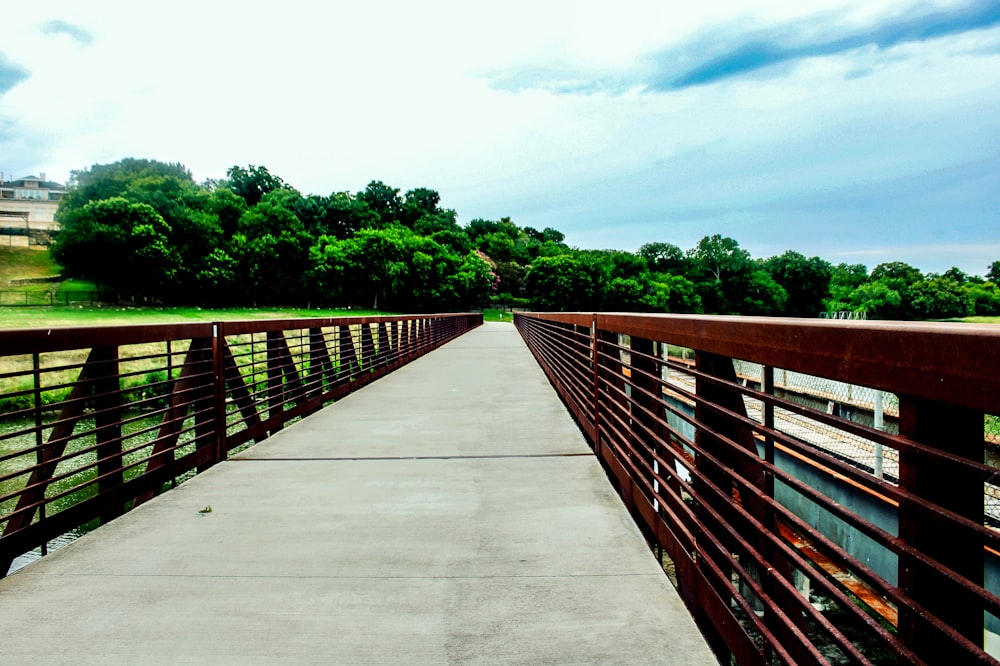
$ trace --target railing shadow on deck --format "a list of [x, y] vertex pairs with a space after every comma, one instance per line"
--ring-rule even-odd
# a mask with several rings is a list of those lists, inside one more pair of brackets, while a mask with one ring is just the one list
[[[1000, 485], [993, 442], [1000, 409], [1000, 327], [953, 324], [919, 324], [668, 315], [515, 314], [515, 325], [579, 424], [722, 663], [757, 664], [862, 663], [994, 663], [1000, 623]], [[882, 417], [888, 410], [896, 421], [890, 429]]]
[[104, 523], [251, 444], [263, 440], [289, 424], [408, 363], [482, 323], [481, 313], [238, 321], [210, 323], [10, 330], [0, 331], [0, 577], [6, 574], [16, 556], [40, 548], [43, 555], [49, 542], [71, 531]]

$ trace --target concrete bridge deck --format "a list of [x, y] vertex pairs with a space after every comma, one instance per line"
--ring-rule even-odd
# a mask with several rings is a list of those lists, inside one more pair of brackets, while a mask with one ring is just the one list
[[0, 586], [0, 663], [21, 663], [626, 664], [713, 664], [717, 663], [566, 411], [511, 325], [488, 323], [1, 581]]

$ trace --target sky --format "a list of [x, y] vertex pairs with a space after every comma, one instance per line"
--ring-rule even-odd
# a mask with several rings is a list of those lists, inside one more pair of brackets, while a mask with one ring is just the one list
[[306, 195], [361, 190], [374, 179], [405, 190], [432, 187], [461, 220], [510, 218], [520, 226], [557, 228], [575, 247], [635, 250], [646, 242], [669, 242], [687, 250], [708, 234], [731, 236], [755, 257], [766, 258], [790, 249], [836, 263], [907, 262], [925, 271], [942, 272], [952, 266], [980, 276], [1000, 257], [1000, 0], [702, 0], [698, 2], [558, 0], [377, 2], [230, 1], [150, 3], [51, 0], [6, 10], [0, 25], [0, 169], [7, 178], [42, 174], [65, 183], [72, 171], [131, 157], [183, 163], [198, 180], [223, 177], [230, 166], [262, 165]]

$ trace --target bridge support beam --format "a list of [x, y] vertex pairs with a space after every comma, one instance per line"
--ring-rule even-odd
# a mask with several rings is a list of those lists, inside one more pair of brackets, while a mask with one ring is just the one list
[[[920, 500], [899, 503], [900, 538], [907, 544], [976, 586], [982, 587], [984, 582], [984, 545], [973, 531], [930, 510], [931, 505], [945, 508], [980, 525], [984, 516], [983, 480], [977, 471], [941, 457], [912, 450], [900, 450], [900, 485]], [[907, 645], [928, 661], [957, 663], [968, 658], [968, 652], [959, 648], [946, 634], [960, 635], [979, 647], [983, 645], [984, 615], [982, 601], [952, 576], [936, 567], [904, 554], [899, 557], [899, 584], [906, 594], [929, 612], [922, 615], [900, 608], [899, 631]], [[900, 396], [900, 435], [960, 458], [981, 463], [983, 454], [983, 412], [905, 396]]]

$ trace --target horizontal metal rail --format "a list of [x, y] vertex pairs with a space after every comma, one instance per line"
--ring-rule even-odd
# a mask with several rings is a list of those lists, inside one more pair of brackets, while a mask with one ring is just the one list
[[276, 433], [286, 425], [379, 378], [482, 323], [482, 314], [443, 314], [435, 315], [264, 320], [188, 324], [0, 330], [0, 577], [5, 576], [15, 558], [36, 548], [45, 554], [48, 543], [69, 532], [102, 524], [229, 456], [233, 452]]
[[[689, 316], [574, 313], [516, 314], [517, 327], [594, 448], [721, 661], [744, 664], [873, 663], [999, 663], [986, 649], [987, 637], [1000, 633], [1000, 541], [993, 505], [1000, 494], [1000, 475], [988, 445], [1000, 414], [1000, 326]], [[880, 421], [884, 410], [857, 410], [857, 404], [881, 404], [892, 403], [893, 431]], [[796, 375], [794, 391], [775, 385], [778, 372]]]

